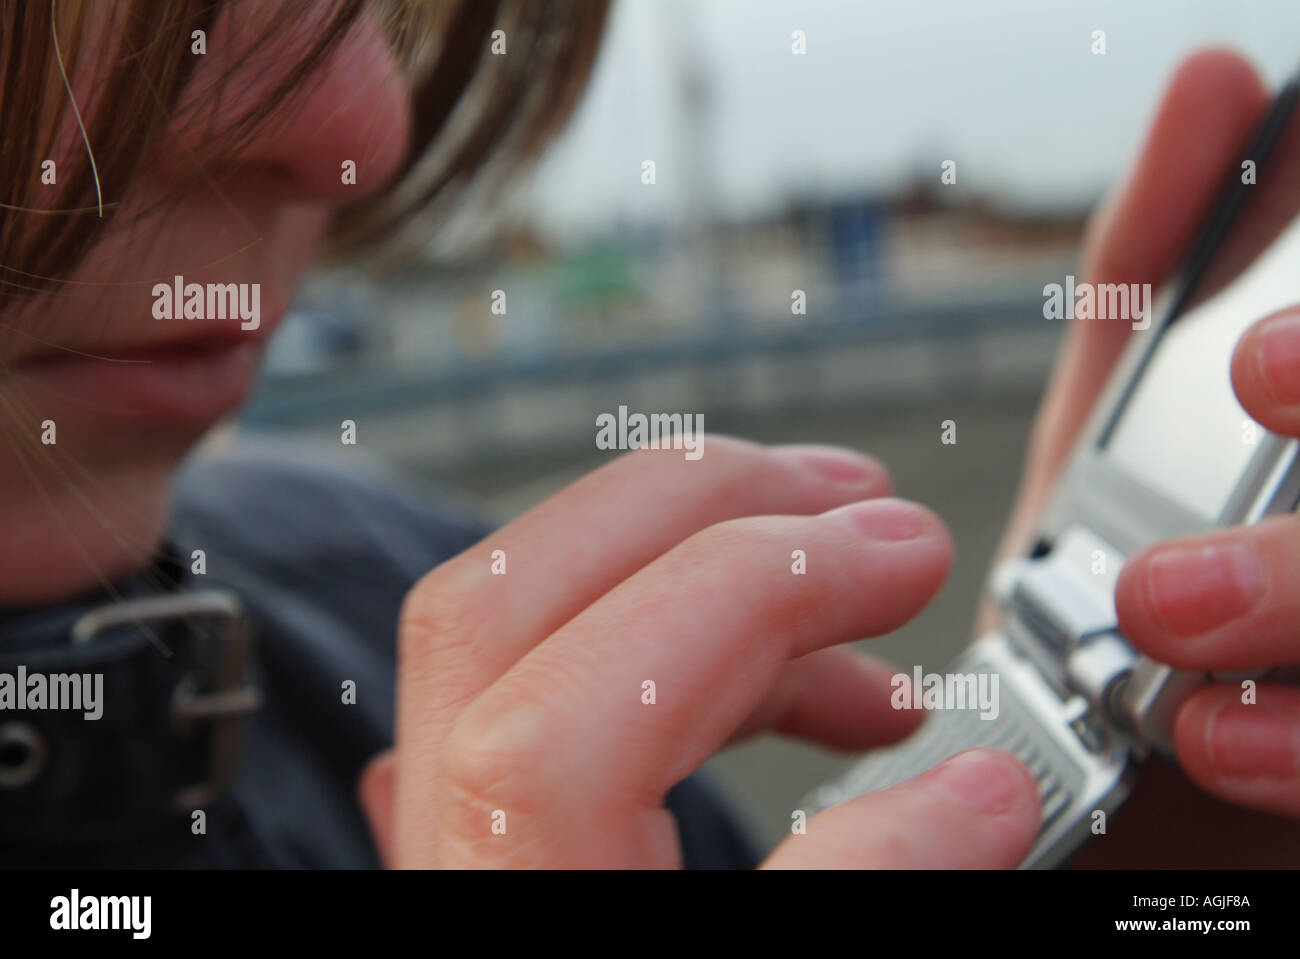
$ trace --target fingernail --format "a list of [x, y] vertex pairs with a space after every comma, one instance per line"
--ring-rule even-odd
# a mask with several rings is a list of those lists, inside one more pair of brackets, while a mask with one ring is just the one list
[[890, 498], [883, 498], [852, 504], [832, 512], [845, 514], [859, 533], [875, 540], [891, 542], [903, 542], [919, 539], [931, 529], [930, 513], [922, 507], [906, 501]]
[[1249, 613], [1264, 595], [1267, 586], [1265, 572], [1253, 549], [1241, 544], [1162, 549], [1147, 561], [1146, 573], [1149, 598], [1155, 613], [1170, 632], [1178, 636], [1191, 636], [1203, 634]]
[[922, 776], [916, 781], [928, 791], [938, 793], [990, 815], [1000, 815], [1009, 811], [1025, 791], [1025, 777], [1013, 764], [1011, 757], [986, 749], [976, 749], [959, 754]]
[[1280, 403], [1289, 405], [1300, 404], [1300, 316], [1291, 315], [1270, 321], [1263, 327], [1256, 340], [1256, 359], [1261, 376], [1274, 398]]
[[1229, 702], [1222, 705], [1211, 715], [1206, 727], [1207, 743], [1215, 771], [1228, 778], [1261, 778], [1283, 780], [1295, 779], [1300, 769], [1300, 724], [1296, 718], [1260, 705]]
[[836, 447], [808, 444], [773, 446], [772, 451], [778, 455], [791, 459], [800, 465], [825, 478], [838, 482], [862, 483], [871, 480], [882, 479], [885, 475], [884, 469], [877, 461], [849, 450]]

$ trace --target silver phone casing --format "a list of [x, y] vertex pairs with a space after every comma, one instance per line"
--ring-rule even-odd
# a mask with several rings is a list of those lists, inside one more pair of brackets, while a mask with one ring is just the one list
[[[1153, 328], [1133, 337], [1100, 398], [1040, 523], [1041, 541], [1052, 545], [1046, 555], [1002, 563], [990, 576], [989, 587], [1004, 617], [1001, 628], [980, 638], [947, 668], [950, 673], [993, 672], [1000, 676], [1002, 711], [996, 720], [983, 720], [971, 711], [937, 712], [905, 743], [868, 755], [835, 784], [822, 787], [806, 798], [811, 810], [898, 783], [963, 750], [982, 745], [1008, 749], [1023, 759], [1038, 779], [1043, 806], [1042, 832], [1022, 867], [1049, 868], [1066, 860], [1090, 834], [1128, 798], [1137, 764], [1152, 750], [1172, 753], [1172, 721], [1183, 699], [1215, 677], [1174, 669], [1138, 653], [1120, 636], [1113, 601], [1114, 583], [1125, 559], [1144, 547], [1176, 536], [1247, 522], [1294, 509], [1300, 488], [1297, 442], [1261, 430], [1261, 438], [1217, 520], [1209, 522], [1139, 482], [1102, 453], [1102, 443], [1159, 340]], [[1153, 313], [1168, 317], [1167, 293]]]

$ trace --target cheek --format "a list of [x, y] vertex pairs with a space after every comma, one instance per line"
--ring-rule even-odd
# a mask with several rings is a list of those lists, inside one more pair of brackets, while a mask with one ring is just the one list
[[[317, 200], [344, 202], [357, 200], [379, 189], [399, 171], [406, 153], [410, 130], [408, 89], [383, 33], [368, 13], [359, 17], [331, 51], [228, 160], [231, 165], [276, 167], [293, 176], [298, 192]], [[213, 35], [208, 54], [183, 94], [166, 148], [159, 160], [163, 174], [193, 172], [194, 158], [211, 147], [209, 131], [230, 129], [263, 106], [292, 66], [303, 61], [328, 24], [327, 8], [311, 5], [299, 19], [286, 25], [267, 20], [270, 5], [254, 5], [251, 16], [224, 15]], [[278, 30], [269, 40], [261, 39], [268, 27]], [[354, 165], [345, 178], [344, 164]]]
[[259, 185], [250, 180], [193, 196], [163, 217], [153, 217], [109, 232], [76, 273], [78, 282], [102, 286], [111, 276], [125, 281], [100, 298], [92, 316], [72, 297], [60, 297], [22, 318], [21, 325], [47, 341], [68, 344], [91, 350], [123, 342], [140, 342], [166, 333], [152, 316], [154, 284], [181, 274], [188, 283], [255, 283], [260, 285], [261, 326], [257, 337], [262, 340], [279, 324], [319, 246], [333, 212], [323, 204], [274, 205], [275, 183]]
[[[300, 205], [282, 209], [276, 214], [274, 226], [268, 231], [267, 242], [274, 272], [273, 285], [283, 289], [290, 298], [313, 260], [333, 214], [333, 209], [316, 205]], [[274, 315], [277, 319], [282, 310]]]
[[[353, 200], [378, 190], [398, 172], [406, 153], [410, 131], [408, 89], [393, 60], [387, 42], [368, 19], [362, 19], [304, 92], [282, 115], [283, 125], [277, 132], [276, 143], [267, 150], [272, 161], [295, 167], [315, 191], [342, 200]], [[355, 183], [344, 183], [343, 163], [355, 163]]]
[[290, 306], [306, 271], [310, 267], [333, 213], [329, 208], [314, 205], [289, 207], [276, 212], [274, 225], [267, 230], [265, 237], [266, 248], [251, 266], [250, 274], [262, 282], [263, 300], [263, 327], [259, 339], [264, 349], [268, 338], [282, 321]]

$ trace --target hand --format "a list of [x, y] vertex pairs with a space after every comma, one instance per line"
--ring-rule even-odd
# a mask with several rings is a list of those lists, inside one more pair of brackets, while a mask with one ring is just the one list
[[[1090, 844], [1080, 859], [1085, 864], [1168, 865], [1293, 864], [1300, 853], [1300, 827], [1283, 819], [1228, 804], [1300, 817], [1300, 690], [1260, 683], [1255, 706], [1241, 705], [1241, 685], [1224, 682], [1197, 693], [1178, 714], [1175, 740], [1182, 771], [1158, 759], [1147, 763], [1133, 797], [1115, 818], [1107, 836]], [[1134, 644], [1156, 659], [1189, 669], [1230, 670], [1300, 662], [1300, 608], [1294, 585], [1300, 572], [1300, 527], [1292, 517], [1160, 545], [1130, 558], [1122, 572], [1116, 597], [1121, 629]], [[1212, 50], [1189, 59], [1173, 79], [1132, 177], [1096, 215], [1085, 242], [1086, 273], [1092, 282], [1148, 282], [1159, 286], [1191, 240], [1223, 177], [1234, 168], [1238, 152], [1269, 102], [1269, 95], [1249, 65], [1234, 55]], [[1043, 502], [1130, 332], [1130, 323], [1080, 320], [1072, 325], [1037, 421], [1021, 495], [1005, 545], [1005, 552], [1024, 550]], [[1285, 435], [1300, 436], [1300, 408], [1285, 401], [1300, 398], [1300, 329], [1288, 329], [1295, 311], [1260, 322], [1244, 336], [1231, 361], [1234, 386], [1246, 410], [1263, 425]], [[1206, 546], [1215, 546], [1227, 569], [1214, 570]], [[1187, 776], [1217, 798], [1196, 791]]]
[[[1122, 631], [1152, 657], [1180, 668], [1210, 671], [1241, 671], [1300, 664], [1300, 518], [1293, 514], [1254, 524], [1176, 540], [1144, 550], [1124, 565], [1117, 587], [1116, 602]], [[1252, 697], [1244, 697], [1240, 681], [1219, 683], [1197, 692], [1178, 713], [1174, 739], [1180, 762], [1193, 779], [1210, 792], [1237, 803], [1300, 818], [1300, 687], [1258, 681]], [[1246, 411], [1266, 428], [1285, 436], [1300, 437], [1300, 306], [1262, 320], [1247, 331], [1235, 349], [1231, 367], [1235, 392]]]
[[[690, 463], [673, 451], [644, 451], [625, 456], [567, 488], [472, 549], [430, 572], [409, 594], [401, 616], [396, 748], [370, 764], [361, 782], [361, 798], [386, 863], [400, 867], [669, 867], [681, 862], [676, 827], [662, 805], [665, 793], [731, 739], [771, 729], [851, 750], [901, 739], [922, 716], [890, 708], [892, 668], [832, 646], [895, 629], [922, 609], [946, 576], [953, 549], [938, 517], [918, 506], [888, 497], [889, 477], [879, 465], [855, 454], [821, 447], [766, 448], [713, 437], [703, 460]], [[1035, 783], [1009, 754], [980, 750], [965, 754], [897, 788], [848, 802], [815, 817], [767, 860], [771, 866], [1013, 866], [1031, 846], [1039, 816]], [[792, 573], [794, 550], [805, 551], [807, 574]], [[505, 553], [505, 575], [490, 571], [495, 549]], [[646, 680], [654, 683], [654, 704], [646, 703]]]

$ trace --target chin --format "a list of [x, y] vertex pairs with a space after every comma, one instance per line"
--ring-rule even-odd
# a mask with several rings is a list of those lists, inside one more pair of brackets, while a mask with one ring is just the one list
[[[5, 529], [5, 548], [0, 554], [0, 606], [39, 605], [107, 586], [144, 566], [166, 533], [171, 481], [176, 468], [200, 434], [196, 431], [123, 429], [98, 431], [94, 443], [71, 443], [77, 422], [64, 417], [55, 444], [46, 446], [30, 441], [19, 456], [12, 442], [0, 447], [0, 528]], [[95, 424], [86, 423], [82, 428], [93, 431]]]

